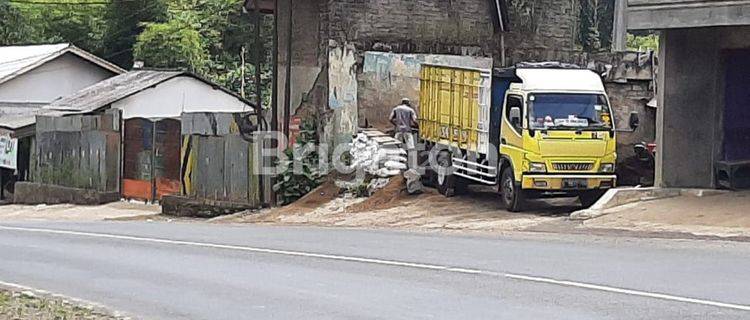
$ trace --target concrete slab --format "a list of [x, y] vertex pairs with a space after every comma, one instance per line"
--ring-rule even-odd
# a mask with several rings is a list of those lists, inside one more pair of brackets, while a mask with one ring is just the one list
[[646, 188], [633, 187], [631, 188], [618, 188], [609, 190], [602, 198], [589, 208], [573, 212], [570, 216], [570, 220], [586, 220], [598, 217], [607, 214], [611, 209], [629, 204], [647, 201], [676, 197], [684, 195], [689, 195], [697, 197], [702, 197], [723, 194], [727, 192], [723, 190], [707, 189], [683, 189], [650, 187]]

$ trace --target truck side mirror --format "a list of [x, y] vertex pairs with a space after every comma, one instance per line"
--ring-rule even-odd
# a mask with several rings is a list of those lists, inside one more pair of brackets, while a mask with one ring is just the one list
[[633, 112], [630, 114], [629, 121], [629, 126], [632, 130], [636, 130], [639, 127], [640, 123], [639, 116], [637, 112]]
[[520, 108], [518, 107], [512, 107], [510, 110], [509, 118], [512, 125], [516, 127], [520, 127], [521, 121], [521, 115]]

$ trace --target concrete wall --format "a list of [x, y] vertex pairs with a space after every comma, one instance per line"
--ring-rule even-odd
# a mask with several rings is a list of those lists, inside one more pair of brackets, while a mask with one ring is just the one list
[[414, 107], [418, 110], [420, 102], [420, 74], [422, 64], [446, 65], [451, 66], [478, 69], [491, 69], [493, 65], [492, 59], [480, 57], [448, 55], [416, 54], [405, 54], [378, 52], [365, 52], [362, 71], [358, 76], [358, 101], [359, 105], [358, 114], [359, 126], [367, 124], [381, 130], [391, 129], [392, 125], [389, 121], [388, 117], [393, 107], [400, 103], [401, 99], [405, 97], [410, 99]]
[[68, 53], [58, 58], [48, 62], [0, 86], [0, 101], [11, 102], [42, 102], [47, 103], [61, 97], [69, 95], [98, 82], [111, 77], [115, 74], [80, 58], [73, 54]]
[[493, 57], [499, 66], [503, 56], [507, 56], [506, 65], [521, 61], [546, 60], [580, 61], [583, 55], [576, 40], [579, 27], [579, 0], [530, 0], [508, 1], [508, 8], [510, 31], [504, 35], [505, 49], [503, 54], [500, 40], [501, 35], [494, 25], [494, 8], [489, 0], [448, 0], [414, 1], [374, 0], [369, 1], [349, 0], [328, 0], [328, 11], [322, 19], [327, 24], [323, 28], [330, 38], [340, 43], [352, 43], [358, 51], [390, 51], [398, 53], [421, 53], [467, 55]]
[[253, 108], [234, 96], [191, 77], [177, 77], [131, 96], [113, 103], [112, 107], [122, 110], [123, 119], [127, 119], [139, 117], [146, 118], [177, 118], [184, 112], [249, 112]]
[[[343, 128], [346, 134], [353, 123], [364, 123], [358, 116], [363, 113], [376, 114], [380, 109], [369, 110], [369, 99], [353, 113], [340, 108], [341, 94], [342, 83], [329, 83], [329, 81], [348, 81], [350, 71], [355, 71], [360, 84], [365, 52], [371, 51], [425, 54], [446, 54], [494, 58], [496, 67], [522, 61], [558, 60], [580, 63], [585, 60], [577, 40], [579, 25], [580, 0], [529, 0], [509, 2], [510, 33], [500, 34], [494, 24], [495, 16], [491, 2], [486, 0], [436, 0], [432, 1], [356, 0], [312, 0], [294, 2], [292, 21], [292, 45], [291, 114], [317, 117], [326, 142], [333, 143], [332, 136], [344, 136], [335, 132]], [[279, 106], [285, 106], [284, 93], [286, 78], [286, 62], [289, 0], [280, 0], [279, 5]], [[342, 74], [329, 70], [331, 66], [344, 70]], [[348, 101], [347, 105], [357, 105], [353, 99], [343, 95]], [[348, 88], [355, 88], [350, 82]]]
[[722, 61], [721, 50], [735, 48], [750, 48], [750, 27], [727, 27], [680, 29], [662, 31], [662, 40], [660, 74], [664, 80], [660, 92], [660, 106], [657, 118], [657, 140], [659, 151], [657, 155], [657, 185], [672, 187], [715, 187], [714, 164], [721, 157], [722, 123], [724, 103], [724, 65]]

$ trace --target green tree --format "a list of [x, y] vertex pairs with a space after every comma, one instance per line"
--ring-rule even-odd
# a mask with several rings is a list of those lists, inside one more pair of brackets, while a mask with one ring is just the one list
[[33, 42], [34, 39], [29, 39], [35, 33], [32, 27], [28, 23], [26, 19], [19, 10], [6, 0], [0, 0], [0, 27], [0, 45], [9, 45]]
[[164, 0], [112, 0], [106, 8], [105, 18], [106, 26], [103, 37], [104, 57], [124, 68], [131, 68], [133, 61], [133, 50], [138, 37], [148, 23], [152, 23], [165, 22], [167, 18], [167, 6]]
[[190, 25], [178, 20], [172, 20], [165, 23], [150, 23], [138, 37], [135, 46], [134, 55], [138, 60], [142, 60], [148, 68], [179, 68], [202, 74], [208, 65], [210, 59], [204, 44], [205, 40], [198, 31]]

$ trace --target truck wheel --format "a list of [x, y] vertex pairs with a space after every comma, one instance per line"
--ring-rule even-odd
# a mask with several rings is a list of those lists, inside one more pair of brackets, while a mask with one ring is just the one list
[[503, 171], [500, 184], [500, 190], [503, 203], [507, 210], [513, 212], [517, 212], [522, 211], [525, 203], [524, 193], [518, 184], [516, 184], [513, 172], [513, 170], [509, 167]]
[[447, 172], [452, 165], [451, 154], [448, 152], [441, 152], [438, 156], [437, 163], [439, 167], [434, 169], [433, 172], [434, 180], [438, 190], [440, 193], [447, 197], [451, 197], [455, 195], [455, 176]]
[[592, 206], [593, 205], [603, 196], [606, 191], [598, 190], [593, 190], [591, 191], [587, 191], [579, 195], [579, 199], [583, 207], [587, 208]]

